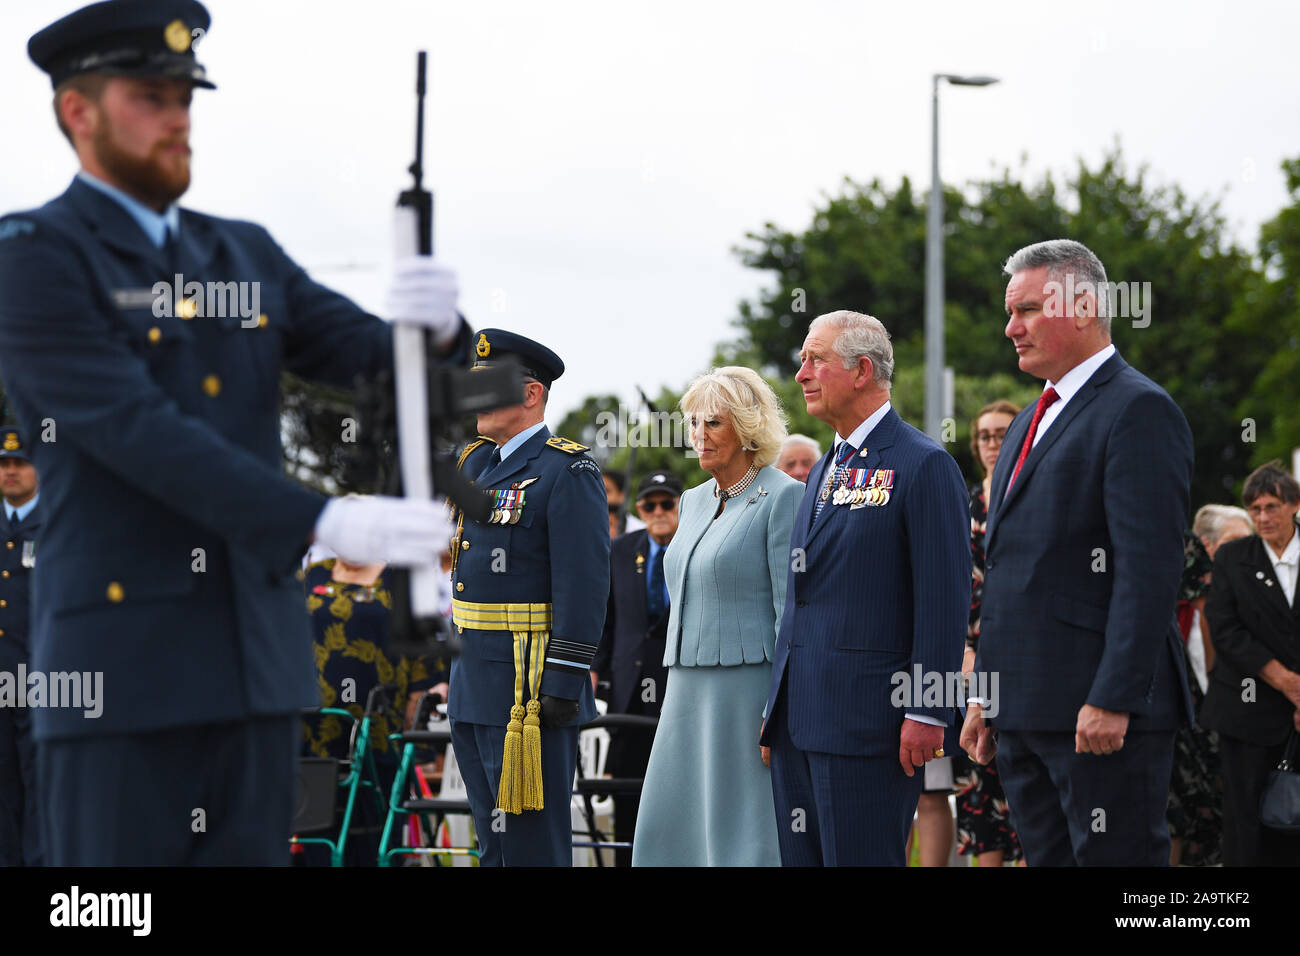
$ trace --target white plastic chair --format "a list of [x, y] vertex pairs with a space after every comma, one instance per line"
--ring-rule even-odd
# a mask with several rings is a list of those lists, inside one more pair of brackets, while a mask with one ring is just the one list
[[[608, 730], [600, 728], [581, 731], [579, 738], [579, 770], [575, 775], [575, 782], [578, 777], [591, 778], [603, 775], [611, 739]], [[578, 833], [585, 833], [588, 827], [581, 797], [574, 794], [571, 798], [571, 813], [572, 829]], [[595, 866], [594, 851], [589, 848], [573, 848], [573, 866]], [[597, 819], [611, 816], [614, 802], [610, 796], [594, 799], [593, 808]], [[607, 711], [607, 702], [598, 698], [594, 701], [599, 714], [604, 715]]]

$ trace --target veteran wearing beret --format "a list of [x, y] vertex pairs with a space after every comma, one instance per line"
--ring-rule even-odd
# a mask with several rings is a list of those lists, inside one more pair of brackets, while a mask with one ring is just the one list
[[601, 637], [609, 585], [609, 544], [605, 490], [600, 470], [581, 444], [551, 435], [543, 420], [551, 385], [565, 370], [560, 357], [541, 344], [505, 330], [485, 329], [476, 334], [476, 366], [509, 359], [523, 366], [524, 394], [522, 403], [477, 415], [478, 437], [460, 456], [460, 469], [492, 497], [491, 520], [481, 524], [459, 514], [452, 544], [453, 618], [463, 650], [453, 663], [449, 695], [452, 743], [467, 789], [485, 866], [568, 866], [572, 860], [570, 797], [577, 762], [578, 726], [597, 717], [589, 670]]
[[[308, 626], [295, 576], [300, 556], [313, 537], [353, 563], [417, 564], [431, 560], [450, 535], [445, 508], [431, 501], [328, 499], [288, 481], [281, 469], [279, 386], [282, 370], [339, 387], [392, 368], [392, 334], [388, 324], [314, 281], [258, 225], [200, 214], [176, 205], [190, 183], [190, 105], [193, 89], [215, 86], [194, 54], [193, 37], [212, 42], [206, 8], [191, 0], [111, 0], [82, 8], [33, 35], [27, 52], [52, 81], [57, 123], [81, 166], [65, 193], [41, 207], [0, 218], [0, 380], [28, 436], [47, 421], [58, 437], [35, 445], [33, 458], [44, 479], [40, 563], [32, 588], [31, 658], [36, 670], [102, 673], [103, 711], [93, 720], [76, 709], [43, 708], [32, 713], [43, 792], [46, 859], [52, 865], [256, 865], [286, 862], [295, 780], [298, 711], [318, 702]], [[390, 317], [429, 327], [440, 357], [467, 362], [471, 333], [457, 314], [454, 276], [431, 259], [401, 264], [390, 288]]]
[[[28, 633], [30, 572], [35, 563], [35, 542], [41, 524], [38, 478], [20, 428], [0, 427], [0, 487], [4, 500], [4, 521], [0, 532], [0, 626], [0, 671], [15, 676], [14, 693], [25, 693], [26, 688], [16, 677], [29, 661]], [[30, 712], [0, 692], [0, 866], [35, 866], [43, 864], [39, 827], [39, 799], [36, 787], [35, 747], [31, 732]]]

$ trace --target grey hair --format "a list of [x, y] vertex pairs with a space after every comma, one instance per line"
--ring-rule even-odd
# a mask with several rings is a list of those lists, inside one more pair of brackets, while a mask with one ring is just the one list
[[1227, 530], [1229, 525], [1234, 522], [1240, 522], [1253, 532], [1253, 525], [1247, 512], [1242, 508], [1218, 504], [1207, 504], [1198, 510], [1194, 518], [1192, 530], [1202, 541], [1211, 546], [1217, 544]]
[[1097, 305], [1097, 325], [1100, 330], [1109, 335], [1111, 323], [1108, 282], [1104, 266], [1096, 254], [1080, 242], [1068, 239], [1054, 239], [1036, 243], [1022, 248], [1008, 258], [1003, 268], [1004, 275], [1012, 276], [1019, 272], [1047, 266], [1048, 281], [1063, 283], [1067, 274], [1072, 275], [1075, 286], [1086, 281], [1092, 285]]
[[841, 358], [845, 369], [853, 369], [860, 357], [865, 356], [871, 361], [873, 368], [873, 380], [877, 386], [889, 390], [894, 368], [894, 356], [889, 334], [881, 322], [873, 316], [848, 310], [839, 310], [817, 316], [809, 326], [810, 333], [822, 327], [831, 327], [837, 331], [832, 348]]
[[800, 434], [791, 434], [786, 438], [781, 447], [782, 456], [788, 448], [803, 446], [813, 451], [816, 456], [820, 457], [822, 453], [821, 447], [817, 441], [808, 436]]

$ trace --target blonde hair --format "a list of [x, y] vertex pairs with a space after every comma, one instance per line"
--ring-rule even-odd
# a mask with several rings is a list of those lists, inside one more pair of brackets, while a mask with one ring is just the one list
[[787, 419], [779, 400], [769, 385], [754, 370], [736, 365], [712, 370], [694, 380], [683, 395], [679, 405], [685, 416], [700, 415], [711, 417], [724, 415], [730, 420], [743, 448], [754, 452], [754, 467], [762, 468], [776, 461], [787, 432]]

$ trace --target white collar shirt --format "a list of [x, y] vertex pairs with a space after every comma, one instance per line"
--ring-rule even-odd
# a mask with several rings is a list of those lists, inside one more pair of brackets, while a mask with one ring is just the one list
[[1034, 439], [1035, 448], [1056, 419], [1057, 419], [1068, 403], [1088, 381], [1101, 365], [1116, 353], [1115, 345], [1109, 344], [1101, 350], [1077, 365], [1064, 374], [1059, 382], [1046, 382], [1044, 389], [1050, 387], [1055, 389], [1059, 398], [1045, 410]]
[[[861, 449], [872, 431], [883, 419], [888, 413], [892, 407], [890, 402], [886, 401], [883, 405], [857, 426], [847, 439], [855, 448]], [[836, 434], [836, 445], [834, 451], [838, 451], [840, 443], [847, 440]], [[832, 461], [836, 460], [834, 455]]]
[[1267, 542], [1263, 542], [1265, 552], [1273, 566], [1274, 574], [1289, 606], [1293, 605], [1295, 596], [1297, 577], [1297, 569], [1300, 564], [1300, 532], [1293, 531], [1292, 537], [1279, 557]]

